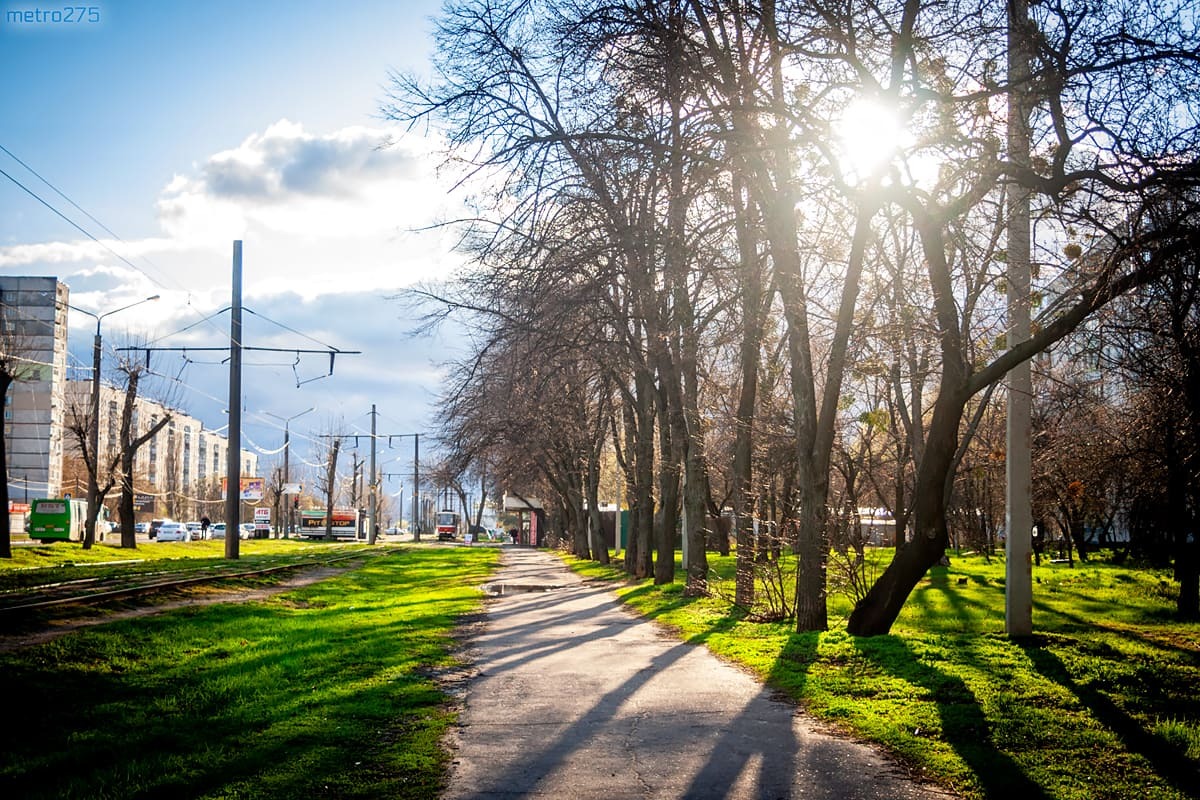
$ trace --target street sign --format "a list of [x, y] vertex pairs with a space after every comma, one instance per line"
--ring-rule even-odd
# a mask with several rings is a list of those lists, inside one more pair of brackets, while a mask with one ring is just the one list
[[254, 510], [254, 522], [255, 530], [270, 530], [271, 510], [269, 507], [256, 507]]
[[280, 494], [287, 495], [297, 495], [302, 493], [303, 489], [303, 485], [300, 483], [284, 483]]

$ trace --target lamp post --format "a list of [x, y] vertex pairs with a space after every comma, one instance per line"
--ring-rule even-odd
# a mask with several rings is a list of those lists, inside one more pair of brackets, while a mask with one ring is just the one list
[[91, 394], [91, 415], [88, 446], [91, 451], [92, 467], [89, 471], [87, 495], [88, 508], [83, 546], [88, 550], [95, 541], [95, 521], [98, 516], [98, 486], [99, 456], [98, 451], [99, 427], [100, 379], [102, 344], [101, 323], [104, 318], [129, 309], [147, 302], [161, 299], [157, 294], [113, 310], [99, 314], [67, 304], [68, 308], [96, 319], [96, 326], [93, 344], [93, 368]]
[[[290, 421], [315, 410], [315, 407], [311, 407], [288, 417], [284, 417], [270, 412], [263, 412], [268, 416], [275, 418], [284, 422], [285, 427], [284, 448], [284, 485], [290, 483], [290, 467], [289, 463], [290, 443]], [[284, 527], [285, 538], [289, 538], [292, 527], [292, 504], [285, 502], [287, 521]]]

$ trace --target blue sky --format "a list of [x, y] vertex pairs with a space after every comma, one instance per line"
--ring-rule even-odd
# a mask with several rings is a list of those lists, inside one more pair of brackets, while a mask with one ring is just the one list
[[[416, 230], [453, 213], [453, 202], [437, 179], [436, 143], [408, 134], [380, 118], [390, 70], [425, 72], [432, 45], [428, 31], [441, 2], [264, 2], [109, 0], [94, 5], [100, 22], [18, 22], [8, 12], [66, 10], [61, 3], [0, 0], [0, 143], [121, 237], [117, 242], [1, 151], [0, 166], [136, 265], [134, 269], [88, 239], [0, 175], [0, 272], [56, 276], [70, 284], [73, 304], [102, 312], [157, 292], [163, 300], [105, 320], [106, 342], [138, 337], [176, 346], [214, 345], [228, 330], [227, 314], [177, 333], [229, 304], [231, 240], [245, 240], [245, 303], [259, 315], [248, 321], [247, 344], [314, 346], [266, 320], [275, 320], [326, 344], [364, 353], [339, 359], [334, 378], [295, 387], [297, 375], [319, 374], [322, 366], [308, 360], [296, 369], [276, 357], [244, 375], [249, 435], [267, 448], [279, 434], [259, 410], [286, 416], [313, 405], [312, 426], [342, 417], [350, 428], [366, 428], [370, 403], [379, 404], [381, 431], [427, 430], [440, 369], [454, 334], [417, 340], [406, 337], [405, 310], [388, 297], [411, 283], [445, 275], [457, 266], [445, 236]], [[181, 407], [214, 428], [223, 423], [225, 378], [220, 367], [177, 361], [161, 368], [182, 378], [174, 396]], [[91, 320], [72, 314], [72, 353], [88, 353]]]

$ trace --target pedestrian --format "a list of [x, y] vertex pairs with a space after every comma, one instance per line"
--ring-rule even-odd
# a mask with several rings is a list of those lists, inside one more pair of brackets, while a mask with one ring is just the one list
[[211, 521], [207, 516], [202, 516], [200, 521], [201, 531], [201, 539], [206, 540], [209, 538], [208, 533]]
[[515, 545], [519, 543], [518, 540], [518, 531], [516, 528], [512, 528], [509, 532], [512, 539], [512, 543]]

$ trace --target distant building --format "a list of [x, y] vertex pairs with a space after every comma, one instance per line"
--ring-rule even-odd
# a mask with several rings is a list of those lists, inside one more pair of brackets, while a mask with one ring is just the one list
[[30, 277], [0, 276], [0, 312], [4, 313], [7, 346], [15, 349], [18, 357], [27, 361], [27, 369], [4, 397], [3, 420], [8, 462], [8, 490], [10, 498], [55, 496], [61, 493], [64, 440], [64, 422], [67, 345], [67, 307], [69, 288], [54, 277]]
[[[79, 496], [86, 493], [87, 475], [80, 462], [78, 444], [67, 432], [69, 407], [90, 409], [91, 379], [67, 380], [69, 286], [52, 277], [0, 276], [0, 313], [4, 322], [5, 348], [11, 348], [26, 366], [3, 400], [3, 423], [7, 446], [9, 498], [16, 500], [58, 496], [66, 492]], [[135, 461], [135, 486], [139, 494], [193, 511], [196, 502], [219, 496], [221, 480], [226, 474], [227, 439], [203, 428], [201, 421], [149, 399], [137, 398], [132, 420], [135, 431], [145, 431], [169, 412], [173, 418], [155, 437], [140, 448]], [[118, 445], [124, 391], [101, 384], [99, 411], [99, 447], [102, 465], [109, 463]], [[242, 450], [241, 471], [245, 477], [258, 476], [258, 455]]]
[[[135, 399], [131, 423], [134, 432], [146, 432], [169, 413], [171, 419], [157, 434], [139, 448], [134, 461], [135, 488], [138, 495], [154, 498], [153, 505], [159, 511], [178, 518], [200, 516], [202, 511], [212, 511], [203, 505], [219, 498], [221, 479], [227, 475], [227, 438], [205, 429], [198, 419], [153, 400], [139, 397]], [[125, 400], [124, 389], [102, 384], [100, 393], [99, 444], [102, 464], [108, 463], [119, 447], [121, 418]], [[75, 380], [67, 382], [67, 402], [71, 404], [88, 404], [91, 396], [91, 381]], [[242, 449], [241, 454], [241, 472], [244, 477], [258, 476], [258, 455]], [[65, 454], [68, 463], [79, 460], [78, 443], [68, 440]], [[74, 479], [86, 482], [86, 476], [77, 476], [78, 470], [68, 470]]]

